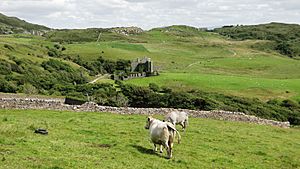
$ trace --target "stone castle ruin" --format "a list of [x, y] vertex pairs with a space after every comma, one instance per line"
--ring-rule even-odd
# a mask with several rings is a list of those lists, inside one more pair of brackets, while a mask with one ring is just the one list
[[142, 58], [143, 59], [138, 58], [135, 60], [131, 61], [131, 71], [127, 74], [122, 74], [114, 75], [113, 78], [115, 80], [128, 80], [134, 78], [141, 78], [151, 76], [156, 76], [158, 75], [158, 71], [154, 69], [154, 65], [152, 60], [151, 62], [151, 58], [146, 57]]
[[134, 61], [131, 62], [131, 72], [141, 72], [152, 73], [154, 72], [153, 65], [153, 61], [152, 63], [151, 58], [145, 57], [141, 59], [139, 58], [138, 58]]

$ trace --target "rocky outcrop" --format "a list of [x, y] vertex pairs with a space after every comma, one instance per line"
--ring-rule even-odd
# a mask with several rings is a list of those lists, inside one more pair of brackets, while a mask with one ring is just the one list
[[276, 126], [286, 128], [290, 127], [290, 122], [280, 122], [272, 120], [264, 119], [253, 116], [247, 115], [243, 113], [239, 112], [232, 112], [219, 110], [211, 111], [188, 110], [186, 109], [161, 108], [142, 108], [124, 107], [120, 107], [100, 106], [93, 102], [88, 102], [81, 105], [70, 105], [64, 104], [63, 99], [50, 99], [28, 98], [0, 98], [0, 108], [5, 109], [37, 109], [50, 110], [67, 111], [90, 112], [109, 112], [119, 114], [131, 114], [152, 115], [156, 114], [160, 115], [164, 115], [169, 112], [175, 110], [182, 111], [186, 111], [190, 117], [201, 118], [208, 118], [220, 120], [239, 121], [259, 124], [266, 125]]
[[115, 28], [111, 28], [110, 31], [113, 32], [124, 35], [129, 36], [127, 35], [135, 34], [139, 34], [143, 32], [144, 31], [140, 28], [136, 27], [117, 27]]

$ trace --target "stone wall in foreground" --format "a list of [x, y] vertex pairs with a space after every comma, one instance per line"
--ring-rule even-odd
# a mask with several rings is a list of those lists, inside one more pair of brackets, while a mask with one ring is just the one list
[[232, 112], [219, 110], [209, 111], [188, 110], [184, 109], [162, 108], [141, 108], [123, 107], [119, 107], [101, 106], [96, 104], [92, 102], [88, 102], [82, 105], [69, 105], [65, 104], [61, 99], [51, 99], [29, 98], [0, 98], [0, 108], [5, 109], [38, 109], [47, 110], [70, 111], [97, 112], [109, 112], [119, 114], [134, 114], [153, 115], [155, 114], [164, 115], [169, 112], [175, 110], [184, 111], [188, 113], [190, 117], [203, 118], [208, 118], [220, 120], [236, 121], [240, 121], [259, 124], [275, 126], [286, 128], [290, 127], [290, 122], [281, 122], [259, 118], [254, 116], [247, 115], [243, 113], [239, 112]]

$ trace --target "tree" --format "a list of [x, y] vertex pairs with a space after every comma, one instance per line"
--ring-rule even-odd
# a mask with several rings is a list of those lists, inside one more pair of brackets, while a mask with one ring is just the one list
[[282, 41], [280, 42], [279, 42], [275, 49], [279, 51], [281, 54], [286, 55], [292, 58], [294, 56], [294, 52], [290, 47], [290, 46], [287, 42], [283, 41]]

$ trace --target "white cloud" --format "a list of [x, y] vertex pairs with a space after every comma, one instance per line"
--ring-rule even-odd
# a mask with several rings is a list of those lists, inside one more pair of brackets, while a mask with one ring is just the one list
[[218, 26], [232, 24], [252, 24], [272, 22], [272, 21], [294, 23], [300, 23], [300, 0], [206, 0], [108, 0], [86, 0], [84, 1], [76, 0], [0, 0], [0, 12], [10, 16], [15, 16], [30, 22], [41, 24], [55, 28], [76, 28], [99, 27], [128, 26], [138, 26], [147, 29], [155, 27], [177, 24], [183, 24], [202, 27]]

